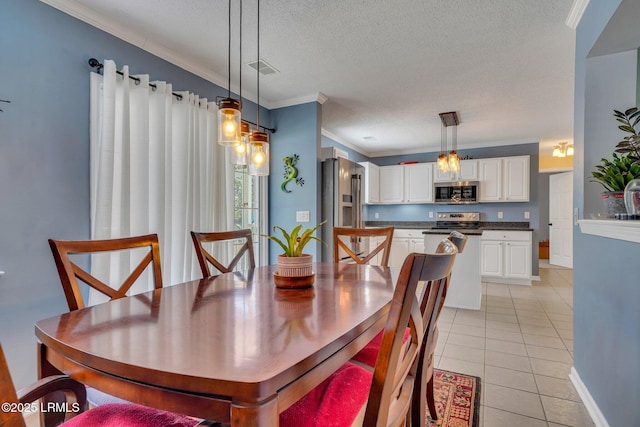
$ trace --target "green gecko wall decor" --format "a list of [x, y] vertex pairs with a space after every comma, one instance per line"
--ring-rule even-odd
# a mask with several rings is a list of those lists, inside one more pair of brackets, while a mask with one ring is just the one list
[[285, 187], [291, 181], [295, 181], [296, 185], [303, 186], [304, 182], [304, 178], [298, 177], [298, 171], [295, 165], [299, 159], [299, 157], [296, 153], [291, 156], [283, 158], [284, 166], [284, 176], [285, 180], [281, 183], [281, 190], [286, 193], [292, 192]]

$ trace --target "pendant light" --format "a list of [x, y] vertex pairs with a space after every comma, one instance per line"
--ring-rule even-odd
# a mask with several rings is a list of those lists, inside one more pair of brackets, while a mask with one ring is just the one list
[[[250, 132], [250, 128], [248, 123], [244, 121], [241, 121], [241, 138], [240, 142], [231, 148], [231, 163], [240, 166], [246, 166], [248, 163], [248, 136]], [[239, 97], [242, 101], [242, 24], [242, 0], [240, 0], [239, 3]]]
[[449, 171], [448, 159], [446, 151], [446, 128], [443, 121], [441, 121], [441, 151], [438, 157], [437, 162], [437, 166], [439, 170], [445, 173]]
[[[449, 112], [447, 113], [440, 113], [439, 115], [441, 119], [441, 152], [438, 157], [437, 164], [438, 169], [443, 172], [452, 172], [454, 176], [457, 174], [460, 168], [460, 160], [457, 151], [457, 126], [459, 123], [459, 119], [456, 112]], [[447, 127], [452, 127], [452, 145], [451, 150], [447, 155]]]
[[229, 27], [228, 50], [228, 96], [218, 102], [218, 144], [225, 146], [235, 146], [241, 142], [241, 101], [231, 98], [231, 92], [230, 88], [231, 82], [231, 0], [228, 1], [229, 10]]
[[[249, 144], [249, 174], [257, 176], [265, 176], [269, 175], [269, 145], [267, 133], [260, 131], [260, 71], [259, 71], [260, 66], [256, 67], [257, 79], [257, 111], [256, 130], [250, 133], [248, 138]], [[257, 0], [257, 59], [259, 64], [260, 58], [260, 0]]]

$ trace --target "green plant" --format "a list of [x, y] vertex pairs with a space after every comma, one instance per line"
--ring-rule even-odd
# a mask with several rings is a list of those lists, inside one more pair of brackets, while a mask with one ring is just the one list
[[640, 122], [640, 111], [637, 107], [632, 107], [623, 112], [614, 109], [614, 117], [622, 124], [617, 127], [621, 130], [630, 134], [617, 144], [615, 152], [628, 156], [636, 164], [640, 165], [640, 136], [635, 128]]
[[313, 228], [307, 228], [300, 234], [302, 228], [302, 224], [295, 227], [290, 233], [281, 227], [277, 226], [273, 227], [273, 231], [280, 230], [283, 236], [282, 240], [276, 236], [268, 235], [263, 235], [261, 236], [266, 237], [277, 243], [283, 250], [286, 257], [300, 257], [304, 248], [311, 240], [315, 240], [324, 243], [322, 240], [312, 235], [318, 228], [327, 222], [326, 220], [320, 223]]
[[640, 177], [640, 164], [636, 163], [631, 157], [627, 155], [619, 156], [613, 152], [613, 162], [602, 157], [600, 165], [596, 165], [596, 171], [591, 172], [594, 179], [591, 182], [597, 182], [604, 186], [606, 191], [624, 191], [626, 184], [632, 180]]

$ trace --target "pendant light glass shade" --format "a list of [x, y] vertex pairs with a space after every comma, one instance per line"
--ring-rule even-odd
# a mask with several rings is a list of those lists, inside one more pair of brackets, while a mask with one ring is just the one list
[[438, 157], [437, 162], [437, 166], [440, 171], [444, 172], [448, 172], [449, 168], [447, 155], [445, 153], [441, 153]]
[[460, 161], [459, 156], [458, 156], [456, 151], [450, 151], [448, 158], [448, 162], [449, 170], [455, 174], [456, 173], [460, 170]]
[[248, 171], [250, 175], [263, 176], [269, 175], [269, 149], [268, 136], [265, 132], [255, 131], [249, 135], [249, 164]]
[[241, 105], [240, 101], [230, 98], [225, 98], [219, 102], [218, 119], [218, 144], [225, 146], [235, 146], [241, 142]]
[[235, 146], [231, 147], [231, 163], [235, 165], [242, 166], [248, 165], [248, 153], [249, 149], [248, 142], [248, 136], [250, 132], [250, 126], [245, 122], [241, 122], [241, 142]]

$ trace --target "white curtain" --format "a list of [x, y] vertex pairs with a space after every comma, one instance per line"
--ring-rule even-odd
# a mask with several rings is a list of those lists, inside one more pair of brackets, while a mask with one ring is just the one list
[[[91, 239], [104, 239], [157, 233], [160, 241], [164, 286], [198, 278], [200, 274], [189, 233], [193, 231], [231, 230], [233, 226], [233, 171], [224, 148], [216, 143], [216, 104], [189, 92], [180, 92], [181, 99], [172, 95], [172, 85], [165, 82], [153, 82], [157, 89], [150, 88], [148, 75], [137, 75], [139, 83], [129, 78], [128, 66], [122, 68], [123, 76], [117, 75], [115, 62], [105, 59], [103, 76], [91, 73], [91, 184]], [[92, 273], [107, 283], [122, 282], [138, 262], [139, 256], [92, 256]], [[130, 293], [136, 293], [152, 289], [149, 276], [135, 284]], [[90, 304], [104, 301], [102, 295], [94, 291], [90, 296]]]

